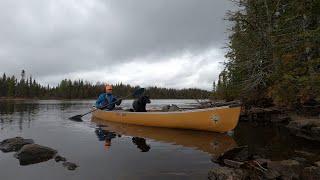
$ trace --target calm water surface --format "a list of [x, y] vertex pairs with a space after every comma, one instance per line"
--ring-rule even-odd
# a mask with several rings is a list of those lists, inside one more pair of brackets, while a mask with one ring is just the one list
[[[90, 111], [90, 107], [95, 101], [69, 101], [47, 100], [36, 100], [34, 101], [0, 101], [0, 141], [9, 138], [20, 136], [24, 138], [33, 139], [35, 143], [56, 149], [60, 155], [80, 166], [74, 171], [67, 170], [62, 164], [53, 160], [22, 167], [17, 159], [13, 157], [13, 153], [4, 153], [0, 151], [0, 180], [27, 179], [44, 179], [48, 180], [65, 179], [163, 179], [207, 179], [208, 170], [218, 166], [210, 161], [212, 155], [216, 155], [235, 145], [248, 145], [252, 154], [275, 160], [280, 160], [290, 158], [301, 157], [301, 152], [306, 152], [314, 154], [319, 154], [320, 145], [292, 137], [284, 128], [267, 125], [256, 125], [240, 123], [234, 131], [227, 134], [196, 131], [146, 127], [106, 122], [91, 118], [91, 114], [82, 117], [83, 122], [77, 122], [67, 119], [72, 116]], [[196, 102], [192, 100], [152, 100], [152, 104], [148, 105], [147, 108], [160, 108], [167, 104], [175, 104], [181, 107]], [[124, 100], [121, 106], [125, 108], [131, 108], [132, 100]]]

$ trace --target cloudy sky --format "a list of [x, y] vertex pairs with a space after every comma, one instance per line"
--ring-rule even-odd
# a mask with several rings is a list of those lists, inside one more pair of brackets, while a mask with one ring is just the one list
[[28, 78], [30, 75], [42, 84], [57, 85], [62, 79], [66, 78], [74, 80], [81, 79], [94, 83], [98, 82], [111, 83], [121, 82], [132, 85], [149, 86], [157, 86], [175, 88], [185, 88], [194, 87], [211, 90], [213, 81], [217, 79], [219, 74], [223, 67], [220, 63], [225, 60], [224, 55], [226, 51], [221, 48], [226, 44], [228, 22], [224, 21], [225, 13], [233, 7], [229, 1], [225, 0], [27, 0], [0, 0], [0, 70], [1, 76], [4, 72], [9, 76], [14, 75], [20, 78], [20, 73], [23, 68]]

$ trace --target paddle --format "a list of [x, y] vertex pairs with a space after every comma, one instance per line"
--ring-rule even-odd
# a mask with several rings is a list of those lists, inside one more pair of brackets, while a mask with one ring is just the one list
[[[82, 117], [85, 115], [86, 115], [99, 109], [102, 109], [110, 105], [119, 101], [120, 99], [117, 100], [117, 101], [110, 103], [109, 103], [106, 105], [95, 109], [84, 114], [77, 115], [69, 118], [69, 119], [77, 121], [82, 121], [81, 118]], [[134, 93], [123, 98], [121, 98], [122, 100], [127, 98], [131, 96], [137, 96], [141, 95], [144, 91], [144, 88], [139, 88], [141, 89], [136, 90]]]

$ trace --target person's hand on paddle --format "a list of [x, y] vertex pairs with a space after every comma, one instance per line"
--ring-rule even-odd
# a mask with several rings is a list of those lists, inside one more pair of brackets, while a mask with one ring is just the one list
[[101, 110], [109, 108], [109, 104], [103, 106], [101, 105], [97, 107], [99, 108], [96, 108]]

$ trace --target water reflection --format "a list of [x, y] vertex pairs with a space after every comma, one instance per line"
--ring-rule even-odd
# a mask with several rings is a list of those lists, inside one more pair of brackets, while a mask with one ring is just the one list
[[[272, 160], [281, 160], [288, 159], [294, 157], [303, 157], [299, 152], [308, 152], [305, 154], [320, 154], [320, 144], [293, 136], [286, 127], [269, 124], [264, 124], [264, 126], [258, 124], [250, 123], [239, 123], [235, 131], [235, 140], [239, 146], [244, 145], [248, 145], [249, 149], [249, 153], [252, 155], [257, 155], [264, 158], [269, 158]], [[304, 158], [308, 159], [310, 157], [304, 157]]]
[[34, 103], [25, 101], [0, 101], [0, 122], [1, 130], [3, 130], [5, 124], [10, 124], [15, 123], [14, 121], [18, 122], [18, 127], [20, 131], [22, 131], [24, 122], [28, 127], [29, 127], [34, 115], [38, 113], [39, 109], [39, 104]]
[[39, 108], [39, 104], [33, 103], [27, 103], [24, 101], [0, 101], [0, 114], [14, 114], [12, 113], [18, 112], [22, 114], [23, 115], [24, 113], [31, 114], [35, 114], [35, 113], [38, 109]]
[[45, 120], [51, 120], [57, 117], [64, 117], [68, 113], [77, 111], [78, 112], [82, 112], [78, 109], [88, 108], [87, 101], [71, 101], [49, 100], [0, 100], [0, 130], [2, 130], [9, 127], [13, 127], [21, 132], [23, 131], [23, 128], [30, 128], [32, 121], [39, 120], [41, 117]]
[[149, 139], [161, 142], [164, 142], [177, 145], [181, 145], [187, 147], [203, 151], [214, 155], [218, 155], [228, 149], [237, 145], [233, 138], [227, 135], [219, 133], [184, 130], [165, 128], [150, 127], [146, 126], [132, 125], [127, 124], [110, 122], [102, 120], [96, 118], [92, 118], [91, 121], [104, 126], [100, 126], [100, 130], [104, 130], [110, 133], [111, 132], [132, 137], [132, 142], [143, 152], [147, 152], [152, 148], [146, 143], [146, 139], [149, 140]]
[[141, 151], [142, 152], [148, 152], [150, 149], [151, 148], [150, 145], [146, 144], [146, 139], [138, 137], [132, 137], [132, 141], [136, 146], [137, 144], [137, 149], [138, 147]]
[[112, 139], [117, 137], [117, 135], [113, 132], [111, 132], [102, 128], [104, 126], [97, 126], [95, 130], [95, 134], [96, 134], [99, 141], [104, 141], [104, 145], [106, 149], [109, 149], [111, 145], [111, 141]]
[[[121, 137], [121, 135], [119, 133], [117, 136], [117, 134], [106, 129], [106, 126], [102, 125], [97, 125], [97, 126], [95, 129], [95, 134], [96, 134], [99, 141], [103, 141], [104, 143], [105, 149], [109, 150], [108, 149], [110, 148], [112, 139], [117, 137]], [[148, 152], [151, 147], [149, 146], [151, 145], [146, 144], [146, 139], [138, 137], [132, 137], [132, 140], [133, 144], [137, 146], [137, 148], [141, 150], [141, 152]]]

